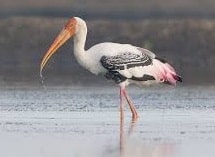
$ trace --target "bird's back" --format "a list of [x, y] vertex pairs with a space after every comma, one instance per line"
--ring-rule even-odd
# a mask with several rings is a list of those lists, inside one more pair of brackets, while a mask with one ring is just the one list
[[142, 54], [141, 49], [146, 51], [151, 57], [155, 57], [155, 54], [145, 49], [139, 48], [135, 46], [128, 44], [124, 44], [108, 42], [103, 42], [105, 43], [100, 43], [93, 46], [89, 49], [88, 48], [87, 52], [86, 52], [91, 59], [92, 63], [91, 64], [91, 69], [90, 71], [96, 74], [103, 72], [105, 72], [105, 71], [104, 67], [100, 66], [100, 61], [103, 56], [116, 56], [124, 53], [127, 52], [134, 54]]
[[[103, 56], [104, 55], [109, 56], [113, 56], [118, 55], [125, 52], [130, 52], [135, 54], [139, 54], [142, 52], [139, 50], [143, 48], [141, 48], [137, 47], [130, 44], [124, 44], [108, 42], [103, 42], [105, 43], [100, 43], [95, 45], [88, 50], [89, 53], [95, 54], [99, 56]], [[150, 51], [147, 50], [152, 56], [155, 56], [155, 54]], [[144, 49], [145, 50], [147, 49]]]

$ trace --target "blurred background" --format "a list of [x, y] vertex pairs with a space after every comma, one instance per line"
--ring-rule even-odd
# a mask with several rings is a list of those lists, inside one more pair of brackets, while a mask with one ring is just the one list
[[[120, 0], [116, 1], [110, 0], [93, 0], [89, 1], [85, 0], [22, 0], [1, 0], [0, 11], [0, 85], [40, 85], [39, 69], [41, 58], [63, 26], [68, 19], [73, 16], [78, 16], [86, 20], [88, 27], [88, 35], [86, 49], [97, 43], [107, 41], [111, 42], [128, 43], [149, 49], [170, 62], [183, 77], [185, 85], [211, 85], [215, 83], [215, 19], [215, 1], [213, 0], [150, 0]], [[106, 80], [102, 77], [98, 78], [88, 72], [78, 65], [73, 55], [73, 43], [70, 39], [51, 60], [44, 73], [45, 79], [45, 83], [59, 85], [104, 85]]]

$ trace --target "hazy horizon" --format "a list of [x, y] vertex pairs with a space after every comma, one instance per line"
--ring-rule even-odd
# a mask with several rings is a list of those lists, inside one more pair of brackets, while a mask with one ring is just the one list
[[31, 0], [14, 1], [10, 0], [2, 0], [0, 7], [0, 17], [17, 16], [41, 16], [64, 17], [69, 17], [75, 15], [79, 15], [86, 18], [94, 18], [131, 19], [154, 18], [185, 18], [189, 17], [200, 18], [211, 18], [215, 17], [215, 1], [209, 0], [202, 1], [198, 0], [183, 0], [179, 1], [165, 0], [158, 1], [154, 0], [148, 1], [136, 0], [132, 1], [124, 0], [112, 1], [108, 1], [92, 0], [94, 1], [74, 0], [70, 1], [66, 0], [59, 1], [55, 0], [51, 2], [47, 0], [39, 0], [35, 1]]

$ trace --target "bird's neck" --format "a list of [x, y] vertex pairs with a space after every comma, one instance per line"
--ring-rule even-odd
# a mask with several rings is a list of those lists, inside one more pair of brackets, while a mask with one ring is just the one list
[[83, 53], [85, 52], [85, 47], [86, 39], [86, 35], [85, 37], [83, 36], [75, 36], [74, 39], [74, 53], [76, 57], [77, 57]]
[[88, 55], [85, 50], [85, 45], [86, 41], [87, 31], [85, 30], [81, 30], [83, 31], [79, 31], [78, 34], [77, 33], [74, 37], [74, 55], [76, 58], [79, 64], [80, 64], [86, 68], [87, 68], [86, 62], [87, 64], [86, 60], [88, 60]]

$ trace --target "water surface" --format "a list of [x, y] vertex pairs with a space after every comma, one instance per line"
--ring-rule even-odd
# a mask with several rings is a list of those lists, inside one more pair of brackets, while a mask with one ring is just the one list
[[[31, 87], [13, 88], [0, 88], [0, 152], [3, 156], [12, 157], [34, 156], [37, 157], [81, 157], [120, 156], [120, 126], [118, 88], [94, 88], [90, 87], [86, 88], [80, 87], [53, 87], [39, 88]], [[123, 144], [124, 152], [121, 156], [133, 156], [162, 157], [166, 156], [179, 157], [211, 157], [215, 155], [215, 87], [182, 87], [170, 88], [162, 87], [145, 89], [133, 88], [128, 90], [135, 103], [139, 113], [140, 117], [137, 122], [131, 124], [131, 115], [128, 107], [126, 108], [123, 129]]]

